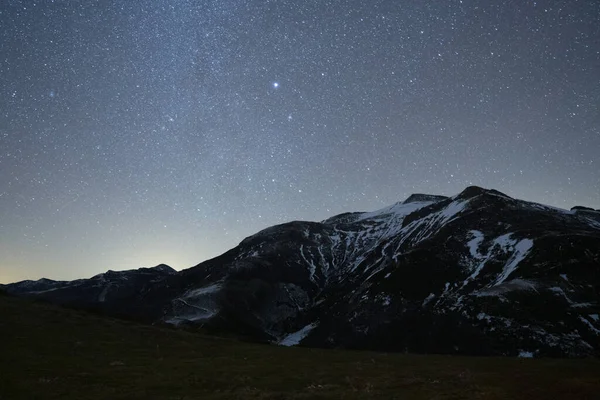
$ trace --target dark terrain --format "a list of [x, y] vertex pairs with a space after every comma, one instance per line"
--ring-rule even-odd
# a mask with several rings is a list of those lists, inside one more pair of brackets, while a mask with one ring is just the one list
[[89, 314], [29, 300], [0, 295], [0, 400], [37, 399], [167, 399], [171, 400], [198, 399], [447, 399], [597, 399], [600, 392], [600, 364], [599, 360], [533, 359], [393, 354], [304, 348], [288, 348], [247, 343], [178, 330], [148, 326]]

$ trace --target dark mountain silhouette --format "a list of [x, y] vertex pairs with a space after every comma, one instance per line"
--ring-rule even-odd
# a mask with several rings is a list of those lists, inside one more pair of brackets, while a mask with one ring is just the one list
[[343, 213], [321, 222], [296, 221], [263, 229], [222, 255], [179, 273], [164, 265], [148, 269], [106, 273], [73, 282], [27, 281], [3, 286], [8, 293], [31, 296], [52, 302], [155, 323], [201, 325], [210, 332], [226, 332], [256, 340], [281, 344], [432, 353], [539, 356], [600, 356], [600, 213], [579, 207], [569, 211], [511, 198], [497, 191], [471, 186], [454, 197], [414, 194], [406, 200], [374, 212]]

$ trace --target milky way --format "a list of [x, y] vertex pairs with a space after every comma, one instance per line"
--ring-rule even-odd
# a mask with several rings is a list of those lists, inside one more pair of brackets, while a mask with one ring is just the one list
[[415, 192], [452, 195], [473, 184], [500, 190], [512, 196], [565, 208], [577, 205], [600, 207], [600, 1], [343, 1], [227, 0], [215, 1], [8, 1], [0, 4], [0, 280], [86, 277], [100, 272], [166, 263], [178, 269], [190, 267], [235, 246], [241, 239], [267, 226], [296, 219], [319, 220], [340, 212], [376, 209], [403, 199]]

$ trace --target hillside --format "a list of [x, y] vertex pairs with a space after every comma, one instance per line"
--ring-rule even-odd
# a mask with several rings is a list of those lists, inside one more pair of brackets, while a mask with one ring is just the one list
[[245, 343], [187, 332], [125, 322], [7, 296], [0, 296], [0, 400], [34, 399], [264, 399], [496, 399], [546, 399], [550, 398], [595, 399], [600, 389], [600, 362], [592, 359], [578, 360], [498, 358], [443, 356], [427, 356], [269, 346]]

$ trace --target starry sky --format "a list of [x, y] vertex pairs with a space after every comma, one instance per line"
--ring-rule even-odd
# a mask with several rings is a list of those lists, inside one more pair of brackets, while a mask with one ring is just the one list
[[4, 0], [0, 2], [0, 282], [42, 278], [71, 279], [90, 276], [108, 269], [119, 270], [166, 263], [177, 269], [187, 268], [232, 248], [245, 237], [271, 225], [297, 219], [320, 220], [345, 211], [374, 210], [404, 199], [414, 192], [453, 195], [473, 184], [502, 191], [512, 196], [565, 208], [580, 204], [600, 209], [600, 2], [593, 0], [544, 1], [304, 0], [80, 0]]

